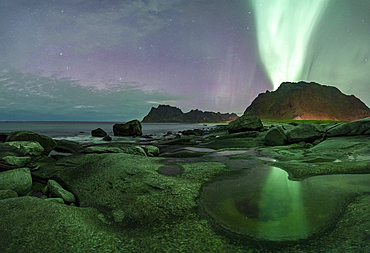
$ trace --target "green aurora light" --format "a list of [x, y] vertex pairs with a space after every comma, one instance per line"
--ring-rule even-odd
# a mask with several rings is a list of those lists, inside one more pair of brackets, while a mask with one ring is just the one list
[[283, 81], [298, 81], [302, 79], [310, 39], [329, 2], [328, 0], [276, 0], [272, 1], [264, 0], [256, 0], [251, 2], [255, 12], [258, 47], [260, 57], [266, 71], [275, 91]]

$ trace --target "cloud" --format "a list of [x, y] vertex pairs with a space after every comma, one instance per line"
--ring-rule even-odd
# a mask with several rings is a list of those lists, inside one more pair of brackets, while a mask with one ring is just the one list
[[0, 73], [0, 88], [2, 92], [0, 99], [0, 120], [80, 120], [103, 121], [125, 121], [133, 119], [137, 119], [141, 120], [149, 111], [152, 105], [152, 101], [166, 101], [170, 103], [183, 99], [182, 97], [176, 96], [160, 91], [144, 91], [139, 86], [131, 84], [119, 83], [114, 87], [99, 90], [79, 85], [78, 81], [67, 78], [47, 77], [35, 74], [24, 74], [13, 68], [5, 68]]

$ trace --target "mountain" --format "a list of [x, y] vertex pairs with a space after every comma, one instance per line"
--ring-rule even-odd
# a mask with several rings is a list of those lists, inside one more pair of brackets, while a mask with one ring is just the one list
[[181, 109], [167, 105], [160, 105], [156, 108], [152, 107], [148, 115], [143, 118], [143, 123], [156, 123], [160, 122], [177, 123], [214, 123], [229, 122], [234, 120], [239, 117], [234, 113], [231, 114], [227, 113], [223, 114], [219, 113], [209, 112], [208, 111], [204, 112], [196, 109], [186, 113], [183, 113]]
[[331, 120], [350, 121], [370, 117], [370, 109], [359, 99], [353, 95], [345, 95], [340, 90], [335, 87], [323, 85], [312, 82], [311, 83], [303, 82], [294, 83], [290, 82], [283, 82], [276, 91], [263, 93], [259, 94], [258, 96], [245, 111], [243, 115], [254, 115], [264, 119], [285, 119], [308, 120]]

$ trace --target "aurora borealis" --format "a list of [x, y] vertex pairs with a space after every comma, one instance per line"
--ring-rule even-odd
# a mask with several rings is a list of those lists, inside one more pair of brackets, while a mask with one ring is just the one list
[[0, 120], [67, 120], [124, 121], [145, 116], [153, 105], [166, 104], [179, 107], [184, 111], [194, 109], [242, 113], [258, 94], [267, 90], [275, 90], [282, 81], [312, 81], [337, 87], [346, 94], [354, 94], [370, 107], [370, 15], [370, 0], [320, 0], [298, 1], [293, 0], [209, 1], [152, 0], [140, 1], [84, 1], [80, 0], [60, 1], [14, 1], [0, 1], [0, 88]]

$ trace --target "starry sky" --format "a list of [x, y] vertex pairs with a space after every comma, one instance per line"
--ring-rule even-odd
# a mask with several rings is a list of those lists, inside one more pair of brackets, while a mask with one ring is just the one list
[[0, 120], [52, 120], [125, 121], [143, 118], [153, 105], [168, 104], [179, 107], [185, 112], [194, 109], [224, 112], [234, 112], [241, 115], [259, 93], [277, 89], [281, 82], [305, 80], [338, 87], [345, 94], [354, 94], [370, 107], [370, 0], [247, 0], [243, 1], [217, 0], [142, 0], [131, 1], [60, 0], [0, 0]]

